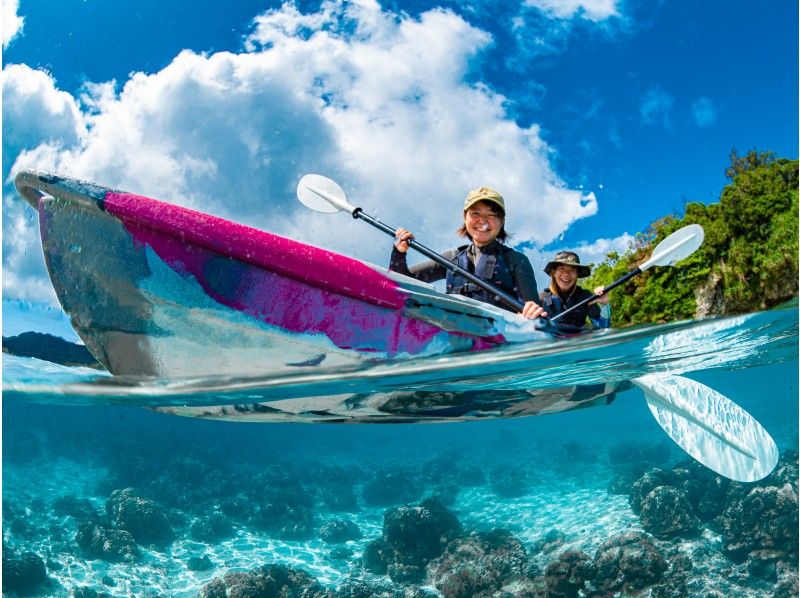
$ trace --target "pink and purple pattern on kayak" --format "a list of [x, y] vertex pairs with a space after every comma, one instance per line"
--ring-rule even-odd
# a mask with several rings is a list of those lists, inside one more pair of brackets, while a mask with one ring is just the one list
[[[133, 194], [108, 192], [103, 203], [105, 210], [119, 218], [136, 242], [149, 246], [171, 269], [184, 276], [192, 276], [214, 301], [266, 323], [296, 333], [326, 335], [337, 347], [364, 352], [377, 352], [391, 354], [420, 354], [450, 337], [463, 347], [466, 335], [446, 331], [429, 323], [409, 317], [403, 313], [406, 296], [394, 281], [362, 263], [347, 257], [219, 218]], [[471, 338], [473, 350], [494, 346], [492, 339]]]

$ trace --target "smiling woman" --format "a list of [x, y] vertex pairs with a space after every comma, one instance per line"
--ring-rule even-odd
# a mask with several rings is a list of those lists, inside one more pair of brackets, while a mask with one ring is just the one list
[[[523, 303], [522, 314], [530, 320], [544, 314], [537, 302], [537, 288], [531, 265], [527, 257], [503, 244], [509, 235], [505, 229], [505, 201], [498, 192], [488, 187], [482, 187], [469, 192], [464, 202], [463, 213], [464, 222], [457, 232], [460, 236], [468, 238], [472, 243], [444, 253], [444, 257], [460, 268]], [[409, 268], [405, 257], [414, 234], [405, 228], [398, 228], [395, 234], [396, 239], [390, 261], [389, 269], [426, 282], [431, 282], [445, 278], [447, 293], [462, 295], [507, 309], [509, 305], [502, 298], [469, 280], [463, 275], [448, 269], [435, 261], [428, 261]]]
[[[550, 286], [541, 293], [541, 305], [552, 317], [562, 313], [566, 314], [560, 321], [574, 326], [583, 327], [586, 323], [587, 317], [594, 328], [610, 328], [610, 311], [609, 298], [602, 287], [598, 287], [591, 293], [577, 285], [578, 278], [588, 277], [591, 272], [589, 267], [580, 263], [580, 258], [576, 253], [568, 251], [557, 252], [555, 258], [546, 265], [544, 272], [550, 275]], [[593, 294], [597, 296], [596, 300], [583, 305]]]

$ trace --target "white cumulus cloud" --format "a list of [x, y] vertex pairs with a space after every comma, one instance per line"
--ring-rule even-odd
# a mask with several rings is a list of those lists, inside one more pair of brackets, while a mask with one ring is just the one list
[[526, 0], [525, 4], [537, 8], [550, 18], [567, 19], [578, 17], [591, 21], [597, 22], [620, 16], [618, 8], [618, 0]]
[[[469, 189], [488, 184], [505, 194], [509, 226], [517, 241], [543, 245], [558, 237], [574, 220], [597, 213], [596, 196], [568, 188], [550, 166], [550, 150], [536, 125], [521, 127], [504, 111], [505, 98], [485, 85], [464, 82], [470, 65], [492, 41], [489, 35], [451, 12], [437, 9], [414, 18], [381, 9], [374, 1], [354, 3], [326, 2], [317, 13], [303, 14], [290, 4], [259, 16], [243, 52], [202, 55], [184, 50], [165, 69], [153, 74], [135, 73], [118, 88], [114, 83], [88, 85], [79, 99], [60, 92], [48, 76], [19, 65], [10, 101], [4, 96], [4, 108], [14, 113], [25, 134], [12, 143], [14, 166], [4, 167], [4, 176], [21, 168], [49, 169], [189, 206], [382, 264], [386, 263], [392, 240], [341, 215], [320, 215], [306, 210], [294, 200], [295, 184], [304, 173], [314, 172], [330, 176], [343, 185], [351, 202], [390, 224], [412, 228], [424, 243], [443, 250], [460, 242], [453, 232], [460, 223], [462, 200]], [[39, 82], [41, 107], [27, 117], [21, 88]], [[40, 131], [30, 123], [45, 111], [61, 116]], [[5, 260], [19, 281], [30, 264]], [[4, 222], [4, 233], [14, 236], [17, 218]], [[61, 97], [61, 113], [47, 102]]]
[[3, 0], [2, 3], [2, 33], [2, 41], [4, 49], [8, 47], [14, 38], [22, 32], [24, 24], [24, 17], [19, 16], [19, 0]]
[[10, 165], [19, 153], [35, 148], [43, 144], [54, 144], [61, 147], [73, 147], [85, 132], [84, 118], [78, 103], [70, 94], [58, 90], [54, 80], [47, 74], [24, 65], [10, 64], [2, 70], [3, 162], [3, 177], [8, 175]]
[[3, 155], [3, 288], [5, 296], [56, 304], [55, 296], [46, 274], [40, 246], [36, 214], [16, 194], [8, 176], [14, 159], [29, 152], [54, 156], [75, 146], [86, 133], [84, 118], [76, 101], [70, 94], [58, 90], [52, 78], [47, 74], [24, 65], [8, 65], [2, 70], [3, 122], [2, 151]]

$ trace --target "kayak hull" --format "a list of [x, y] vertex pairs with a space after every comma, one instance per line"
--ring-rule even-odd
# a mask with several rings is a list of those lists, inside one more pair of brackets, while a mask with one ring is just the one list
[[179, 206], [56, 175], [27, 171], [16, 176], [17, 189], [38, 210], [43, 251], [54, 289], [75, 330], [92, 353], [113, 374], [171, 377], [262, 374], [306, 367], [335, 366], [377, 359], [393, 359], [487, 349], [516, 337], [535, 338], [536, 332], [519, 316], [463, 298], [446, 296], [423, 284], [351, 258]]
[[384, 393], [364, 393], [316, 396], [240, 404], [198, 406], [173, 406], [151, 407], [152, 411], [178, 416], [232, 422], [259, 423], [293, 422], [301, 423], [427, 423], [507, 418], [551, 414], [589, 407], [608, 405], [614, 401], [616, 394], [631, 389], [631, 382], [624, 381], [600, 384], [519, 390], [449, 392], [403, 390]]

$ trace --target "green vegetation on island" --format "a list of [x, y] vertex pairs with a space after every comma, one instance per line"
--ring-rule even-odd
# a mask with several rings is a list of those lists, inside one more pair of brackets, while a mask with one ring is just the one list
[[763, 310], [796, 297], [798, 292], [798, 160], [778, 159], [770, 152], [752, 151], [741, 157], [734, 149], [726, 173], [731, 182], [722, 191], [719, 202], [714, 204], [687, 203], [683, 217], [667, 216], [653, 223], [646, 233], [637, 235], [636, 241], [623, 256], [611, 252], [582, 285], [586, 288], [609, 284], [648, 259], [654, 247], [671, 233], [686, 225], [696, 223], [705, 229], [705, 242], [698, 251], [675, 267], [652, 268], [612, 293], [612, 325], [621, 326]]

